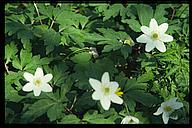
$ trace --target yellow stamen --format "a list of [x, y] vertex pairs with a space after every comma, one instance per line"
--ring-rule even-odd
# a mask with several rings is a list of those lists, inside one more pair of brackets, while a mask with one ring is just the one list
[[118, 88], [116, 92], [115, 93], [116, 95], [121, 96], [123, 95], [123, 92], [119, 90], [121, 90], [121, 88]]

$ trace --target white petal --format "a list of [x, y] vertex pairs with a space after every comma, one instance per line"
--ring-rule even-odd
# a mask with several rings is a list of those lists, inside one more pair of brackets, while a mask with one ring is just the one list
[[41, 92], [41, 89], [38, 87], [36, 87], [33, 89], [34, 93], [35, 96], [39, 96]]
[[149, 38], [147, 35], [143, 34], [141, 35], [137, 38], [136, 39], [137, 42], [142, 43], [147, 43], [147, 42]]
[[116, 94], [112, 94], [110, 97], [111, 101], [114, 103], [118, 104], [122, 104], [123, 102], [123, 100], [118, 96]]
[[100, 102], [104, 110], [108, 110], [110, 108], [111, 102], [109, 98], [107, 97], [102, 97], [104, 98], [100, 99]]
[[43, 77], [44, 75], [42, 68], [37, 68], [35, 73], [35, 77]]
[[177, 103], [174, 103], [172, 107], [175, 109], [181, 109], [179, 108], [183, 107], [183, 103], [179, 102], [175, 102]]
[[175, 97], [173, 98], [171, 98], [165, 102], [163, 103], [167, 106], [173, 106], [176, 102], [177, 98]]
[[22, 88], [23, 91], [29, 92], [33, 90], [34, 85], [31, 83], [26, 83]]
[[111, 92], [111, 93], [115, 93], [117, 90], [119, 86], [120, 85], [116, 82], [112, 82], [112, 81], [108, 83], [111, 85], [109, 85]]
[[155, 113], [152, 114], [155, 115], [159, 115], [163, 112], [163, 108], [161, 107], [159, 107]]
[[158, 29], [158, 25], [156, 20], [154, 18], [152, 19], [151, 20], [149, 25], [150, 29], [157, 31], [156, 30]]
[[94, 91], [92, 95], [92, 97], [94, 100], [98, 100], [101, 99], [102, 95], [101, 91]]
[[148, 42], [145, 47], [145, 51], [148, 52], [149, 52], [155, 48], [155, 46], [153, 42]]
[[128, 124], [128, 119], [127, 121], [126, 117], [122, 119], [121, 124]]
[[167, 113], [163, 113], [162, 117], [163, 119], [164, 124], [167, 124], [169, 119], [169, 115]]
[[166, 23], [161, 24], [158, 28], [159, 28], [159, 32], [163, 34], [167, 31], [168, 27], [168, 24]]
[[163, 34], [160, 39], [161, 41], [165, 42], [169, 42], [173, 41], [173, 37], [167, 34]]
[[43, 81], [47, 83], [48, 82], [53, 78], [53, 75], [51, 74], [47, 74], [43, 77]]
[[44, 92], [52, 92], [52, 87], [48, 84], [44, 84], [41, 86], [41, 90]]
[[23, 76], [24, 76], [24, 77], [27, 81], [32, 82], [33, 80], [33, 75], [31, 73], [25, 72]]
[[107, 72], [105, 72], [102, 76], [101, 82], [104, 84], [108, 84], [110, 82], [109, 73]]
[[151, 34], [151, 29], [149, 27], [145, 26], [141, 26], [141, 30], [144, 34], [149, 35]]
[[159, 41], [155, 41], [154, 43], [157, 49], [161, 52], [165, 52], [166, 50], [166, 48], [163, 42]]
[[134, 124], [139, 124], [139, 119], [135, 117], [131, 116], [131, 119], [136, 123]]
[[93, 89], [95, 90], [99, 90], [100, 92], [101, 88], [101, 82], [95, 79], [91, 78], [89, 78], [89, 82]]
[[171, 119], [176, 120], [178, 119], [178, 115], [173, 115], [175, 116], [170, 116]]

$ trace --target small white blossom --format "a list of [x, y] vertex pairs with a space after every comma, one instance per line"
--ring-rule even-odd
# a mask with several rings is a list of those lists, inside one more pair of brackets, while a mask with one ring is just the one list
[[167, 34], [164, 33], [166, 32], [168, 28], [168, 24], [166, 23], [164, 23], [158, 26], [157, 22], [153, 17], [150, 22], [149, 27], [145, 26], [141, 26], [141, 31], [145, 34], [143, 34], [136, 39], [138, 43], [139, 42], [142, 43], [146, 43], [145, 50], [146, 52], [150, 52], [152, 50], [156, 47], [160, 52], [165, 52], [166, 50], [166, 48], [163, 42], [169, 42], [173, 41], [173, 37]]
[[121, 124], [139, 124], [139, 119], [133, 116], [126, 116], [126, 118], [125, 116], [121, 122]]
[[50, 92], [52, 91], [52, 87], [46, 82], [48, 82], [53, 78], [52, 74], [46, 74], [45, 77], [42, 69], [43, 68], [37, 68], [35, 73], [33, 76], [31, 73], [25, 72], [24, 74], [24, 78], [29, 82], [27, 83], [23, 86], [22, 90], [28, 92], [33, 91], [35, 96], [39, 96], [41, 92], [41, 91], [46, 92]]
[[162, 114], [162, 118], [165, 125], [166, 123], [167, 125], [169, 118], [176, 120], [177, 118], [177, 116], [171, 116], [172, 113], [176, 110], [181, 108], [182, 106], [183, 108], [183, 103], [175, 101], [177, 100], [177, 98], [173, 98], [169, 100], [162, 103], [161, 104], [161, 105], [155, 113], [152, 114], [157, 115], [158, 115]]
[[110, 82], [109, 74], [110, 73], [106, 72], [102, 75], [101, 82], [95, 79], [91, 78], [89, 78], [89, 82], [92, 87], [95, 91], [93, 92], [92, 97], [95, 100], [100, 100], [101, 106], [102, 106], [104, 110], [108, 110], [110, 108], [111, 102], [119, 104], [122, 104], [123, 102], [123, 100], [118, 96], [120, 96], [124, 93], [122, 92], [120, 92], [119, 84], [116, 82], [112, 82], [112, 81]]
[[97, 48], [92, 47], [88, 48], [90, 49], [89, 54], [93, 55], [94, 58], [97, 58], [99, 55], [96, 49]]

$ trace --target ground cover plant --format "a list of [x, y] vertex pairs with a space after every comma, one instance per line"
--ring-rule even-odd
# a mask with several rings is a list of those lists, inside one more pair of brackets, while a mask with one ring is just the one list
[[5, 123], [42, 123], [65, 124], [189, 124], [189, 4], [123, 4], [97, 4], [59, 3], [5, 3], [5, 55], [4, 59], [5, 69]]

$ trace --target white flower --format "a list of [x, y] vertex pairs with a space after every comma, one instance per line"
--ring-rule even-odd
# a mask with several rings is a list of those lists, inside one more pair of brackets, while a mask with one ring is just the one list
[[102, 75], [101, 82], [95, 79], [91, 78], [89, 78], [89, 82], [94, 90], [95, 90], [93, 94], [92, 93], [92, 98], [95, 100], [100, 100], [100, 102], [104, 110], [108, 110], [110, 108], [111, 102], [112, 101], [113, 103], [122, 104], [123, 102], [123, 100], [118, 96], [120, 96], [124, 93], [122, 92], [120, 92], [119, 84], [116, 82], [112, 82], [112, 81], [110, 82], [109, 74], [110, 73], [106, 72]]
[[99, 55], [96, 49], [97, 48], [92, 47], [88, 48], [90, 49], [89, 54], [93, 55], [94, 58], [97, 58]]
[[141, 26], [141, 31], [145, 34], [143, 34], [136, 39], [138, 43], [139, 42], [142, 43], [146, 43], [145, 50], [147, 52], [149, 52], [156, 47], [160, 52], [165, 52], [166, 50], [166, 48], [163, 42], [169, 42], [173, 41], [173, 37], [167, 34], [164, 33], [166, 32], [168, 28], [168, 24], [166, 23], [164, 23], [158, 26], [157, 22], [153, 17], [150, 22], [149, 27], [145, 26]]
[[126, 116], [126, 118], [125, 116], [121, 122], [121, 124], [139, 124], [139, 119], [133, 116]]
[[162, 103], [161, 102], [161, 106], [158, 108], [157, 112], [153, 113], [155, 115], [161, 115], [159, 114], [163, 113], [162, 116], [164, 124], [167, 124], [169, 119], [169, 118], [174, 119], [176, 120], [177, 118], [177, 116], [171, 116], [172, 112], [174, 112], [174, 110], [179, 109], [182, 107], [183, 107], [183, 103], [179, 102], [176, 102], [177, 98], [173, 98], [169, 100]]
[[24, 85], [22, 89], [22, 90], [27, 92], [34, 91], [34, 95], [37, 96], [39, 96], [41, 92], [41, 91], [46, 92], [50, 92], [52, 91], [52, 87], [46, 82], [49, 82], [52, 78], [53, 77], [52, 74], [46, 74], [45, 77], [42, 69], [43, 68], [37, 68], [34, 77], [31, 73], [25, 72], [24, 74], [24, 78], [28, 81], [30, 81]]

